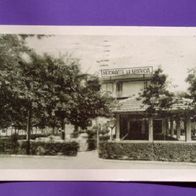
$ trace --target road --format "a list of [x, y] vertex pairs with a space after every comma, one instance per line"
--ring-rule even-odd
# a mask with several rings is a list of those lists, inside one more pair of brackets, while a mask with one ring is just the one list
[[107, 160], [98, 158], [96, 151], [91, 151], [89, 152], [80, 152], [76, 157], [50, 156], [35, 156], [13, 155], [0, 155], [0, 169], [196, 169], [196, 163], [188, 163], [170, 162], [166, 162], [144, 161], [129, 161], [111, 160]]

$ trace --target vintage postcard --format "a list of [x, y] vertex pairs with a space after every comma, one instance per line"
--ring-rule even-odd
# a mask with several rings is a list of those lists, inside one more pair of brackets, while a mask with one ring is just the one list
[[180, 27], [133, 27], [67, 26], [0, 26], [0, 171], [0, 180], [32, 180], [117, 181], [196, 181], [196, 28]]

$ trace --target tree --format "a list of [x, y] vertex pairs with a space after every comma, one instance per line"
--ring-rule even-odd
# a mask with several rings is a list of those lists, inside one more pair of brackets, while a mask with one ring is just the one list
[[186, 80], [189, 84], [189, 88], [188, 89], [189, 93], [189, 97], [192, 101], [192, 104], [191, 102], [190, 107], [193, 109], [189, 112], [191, 112], [193, 117], [196, 119], [196, 68], [194, 68], [190, 70], [188, 75], [186, 79]]
[[[19, 37], [15, 35], [1, 35], [0, 38], [0, 108], [1, 112], [0, 116], [1, 122], [0, 127], [3, 128], [8, 127], [12, 124], [13, 120], [13, 118], [17, 118], [17, 115], [15, 115], [14, 110], [15, 112], [18, 108], [17, 100], [14, 99], [17, 97], [16, 93], [19, 80], [18, 81], [20, 73], [19, 68], [20, 67], [19, 62], [22, 58], [23, 54], [29, 50], [25, 47], [24, 40], [23, 40]], [[16, 110], [12, 109], [15, 108]]]
[[75, 104], [71, 107], [70, 113], [68, 117], [70, 123], [74, 125], [75, 125], [75, 131], [78, 132], [77, 128], [80, 127], [84, 129], [91, 125], [91, 121], [97, 117], [107, 117], [111, 115], [111, 112], [110, 107], [113, 100], [113, 99], [106, 94], [102, 94], [100, 93], [101, 87], [100, 81], [97, 77], [86, 74], [87, 75], [79, 75], [76, 87], [75, 92], [72, 96], [72, 98]]
[[31, 52], [30, 57], [30, 61], [28, 62], [21, 61], [20, 64], [21, 65], [20, 76], [21, 85], [19, 87], [18, 96], [22, 103], [21, 108], [24, 108], [28, 117], [27, 123], [28, 143], [28, 148], [27, 152], [29, 153], [30, 145], [30, 136], [33, 119], [37, 126], [45, 127], [45, 126], [49, 125], [48, 120], [53, 116], [57, 116], [62, 123], [62, 128], [64, 128], [65, 120], [70, 110], [72, 102], [71, 96], [75, 83], [75, 78], [79, 72], [78, 65], [74, 61], [70, 61], [70, 63], [65, 63], [62, 59], [54, 58], [48, 55], [41, 56]]
[[194, 104], [195, 102], [196, 104], [196, 68], [192, 69], [191, 69], [186, 80], [189, 84], [189, 88], [188, 89], [190, 94], [190, 98], [192, 98]]
[[79, 64], [77, 60], [72, 58], [63, 59], [61, 58], [55, 58], [46, 54], [44, 55], [39, 55], [34, 51], [28, 48], [25, 44], [25, 40], [24, 36], [6, 35], [8, 36], [1, 36], [0, 41], [2, 48], [0, 48], [0, 95], [1, 102], [0, 106], [1, 112], [0, 118], [1, 122], [4, 122], [2, 126], [9, 127], [9, 126], [22, 127], [26, 126], [28, 136], [27, 138], [28, 144], [27, 153], [30, 154], [30, 146], [31, 130], [33, 126], [41, 127], [50, 126], [61, 126], [64, 130], [65, 123], [69, 122], [78, 127], [86, 128], [89, 124], [90, 120], [100, 115], [105, 115], [109, 113], [109, 101], [108, 97], [100, 94], [100, 86], [98, 78], [80, 73]]
[[163, 114], [161, 113], [166, 113], [173, 103], [173, 100], [174, 94], [170, 92], [167, 88], [167, 76], [164, 74], [162, 69], [160, 68], [158, 68], [153, 74], [149, 84], [147, 86], [140, 95], [140, 97], [143, 101], [144, 104], [148, 106], [147, 107], [146, 111], [150, 114], [152, 115], [156, 113]]
[[56, 59], [50, 56], [46, 55], [43, 57], [45, 58], [44, 63], [41, 67], [45, 66], [44, 70], [44, 74], [42, 76], [44, 79], [42, 84], [46, 93], [41, 92], [40, 96], [45, 95], [47, 102], [47, 119], [45, 116], [46, 121], [50, 124], [47, 124], [52, 127], [61, 125], [61, 127], [64, 131], [66, 123], [70, 123], [75, 126], [76, 132], [77, 132], [78, 127], [85, 128], [91, 124], [91, 120], [99, 116], [104, 116], [109, 115], [110, 111], [109, 107], [111, 99], [110, 96], [102, 95], [100, 91], [101, 86], [99, 81], [97, 77], [88, 74], [84, 74], [80, 72], [79, 66], [79, 62], [75, 59], [71, 58], [67, 58], [66, 60], [60, 59]]
[[87, 74], [82, 74], [79, 69], [79, 64], [77, 60], [72, 58], [65, 61], [61, 59], [57, 59], [50, 57], [52, 56], [45, 55], [44, 65], [40, 66], [45, 68], [42, 77], [43, 78], [42, 85], [44, 86], [39, 97], [45, 96], [45, 101], [43, 101], [46, 105], [46, 111], [48, 116], [44, 115], [48, 123], [54, 127], [54, 125], [59, 126], [59, 122], [61, 122], [61, 127], [64, 131], [66, 123], [70, 123], [75, 126], [75, 129], [77, 133], [78, 127], [85, 128], [91, 124], [91, 120], [99, 116], [105, 116], [109, 115], [110, 111], [109, 106], [110, 106], [111, 98], [105, 95], [102, 95], [100, 92], [101, 85], [97, 77]]

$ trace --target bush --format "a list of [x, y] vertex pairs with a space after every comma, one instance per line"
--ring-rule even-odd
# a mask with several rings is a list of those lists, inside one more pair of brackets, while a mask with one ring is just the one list
[[[88, 138], [87, 142], [88, 144], [88, 150], [95, 150], [97, 147], [97, 127], [93, 127], [92, 130], [87, 130]], [[99, 140], [100, 142], [104, 141], [108, 141], [110, 137], [107, 133], [102, 131], [102, 134], [101, 132], [99, 136]]]
[[137, 160], [149, 160], [153, 159], [152, 146], [150, 143], [132, 143], [118, 142], [120, 143], [114, 142], [101, 142], [100, 144], [99, 151], [99, 155], [101, 158], [112, 159], [118, 159]]
[[157, 161], [170, 161], [187, 162], [196, 162], [196, 144], [192, 143], [179, 143], [175, 142], [177, 143], [155, 143], [153, 144], [154, 154]]
[[[44, 137], [48, 137], [49, 135], [50, 134], [45, 135], [47, 134], [31, 134], [31, 139], [34, 140], [37, 138]], [[21, 140], [25, 140], [26, 139], [26, 135], [19, 135], [19, 139]]]
[[168, 161], [189, 162], [196, 162], [196, 143], [191, 143], [173, 142], [169, 143], [161, 142], [156, 142], [152, 143], [146, 142], [102, 142], [100, 143], [99, 154], [100, 158], [111, 159], [135, 160], [141, 160], [162, 161]]
[[[31, 154], [34, 155], [63, 155], [72, 156], [76, 156], [78, 151], [79, 146], [77, 142], [63, 142], [65, 143], [57, 142], [31, 142]], [[21, 144], [22, 153], [23, 151], [24, 153], [27, 147], [27, 143], [26, 141]]]
[[109, 135], [101, 135], [100, 134], [99, 139], [101, 142], [106, 141], [107, 141], [111, 138], [110, 137]]
[[[14, 134], [10, 136], [2, 136], [1, 138], [5, 139], [9, 139], [11, 137], [15, 135], [17, 135], [18, 140], [26, 140], [27, 135], [26, 137], [26, 135], [22, 135]], [[44, 137], [48, 137], [49, 135], [50, 134], [45, 135], [47, 134], [31, 134], [31, 139], [34, 140], [37, 138]]]
[[97, 148], [97, 142], [96, 138], [88, 138], [87, 142], [88, 144], [88, 149], [89, 151], [94, 150]]
[[[88, 135], [88, 141], [87, 139], [88, 146], [88, 150], [95, 150], [97, 147], [97, 135], [96, 134], [91, 137], [91, 135]], [[110, 137], [107, 135], [101, 136], [103, 135], [99, 136], [99, 140], [100, 142], [107, 141], [108, 141]]]
[[16, 134], [12, 135], [11, 137], [3, 139], [0, 139], [0, 153], [5, 154], [17, 154], [19, 150], [18, 135]]
[[[10, 150], [8, 148], [9, 144], [9, 140], [7, 139], [1, 139], [0, 142], [0, 153], [4, 153], [2, 154], [6, 153], [6, 151]], [[9, 148], [10, 148], [10, 147], [9, 146]]]
[[10, 145], [11, 152], [15, 154], [16, 153], [18, 152], [19, 148], [18, 138], [18, 134], [15, 134], [11, 135], [11, 136], [8, 141], [9, 141]]

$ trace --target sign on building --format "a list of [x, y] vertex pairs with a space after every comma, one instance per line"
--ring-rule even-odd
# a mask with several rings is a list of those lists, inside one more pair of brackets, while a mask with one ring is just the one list
[[145, 67], [140, 67], [124, 68], [118, 68], [108, 69], [104, 69], [100, 70], [101, 74], [101, 77], [110, 77], [114, 76], [129, 75], [145, 75], [152, 74], [153, 72], [153, 67], [151, 66], [147, 66]]

